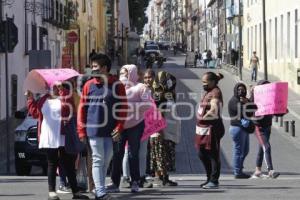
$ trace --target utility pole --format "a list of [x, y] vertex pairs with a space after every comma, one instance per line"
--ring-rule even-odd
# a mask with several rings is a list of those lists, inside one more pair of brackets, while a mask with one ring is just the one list
[[242, 72], [242, 22], [241, 20], [242, 16], [241, 1], [242, 0], [239, 0], [239, 63], [238, 61], [239, 69], [239, 76], [241, 81], [243, 79]]
[[170, 41], [172, 42], [173, 41], [172, 38], [172, 34], [173, 30], [171, 29], [173, 29], [172, 16], [172, 8], [173, 10], [172, 5], [172, 1], [170, 1]]
[[225, 36], [225, 44], [224, 42], [225, 46], [225, 50], [227, 51], [227, 16], [226, 12], [227, 6], [226, 0], [224, 0], [224, 17], [225, 15], [224, 20], [224, 24], [225, 30], [224, 28]]
[[266, 33], [266, 22], [265, 5], [265, 0], [262, 0], [262, 6], [263, 20], [262, 18], [263, 22], [263, 43], [264, 59], [264, 79], [267, 80], [268, 80], [268, 68], [267, 64], [268, 66], [267, 59], [267, 50]]
[[217, 36], [218, 48], [220, 51], [219, 47], [220, 49], [220, 36], [219, 38], [220, 34], [220, 15], [219, 4], [219, 0], [217, 0], [217, 26], [218, 24], [217, 30], [218, 38]]
[[3, 3], [2, 0], [0, 0], [0, 22], [2, 22], [2, 7]]
[[205, 5], [204, 13], [205, 11], [205, 38], [206, 36], [205, 45], [205, 50], [208, 50], [208, 40], [207, 25], [207, 9], [206, 0], [204, 0], [204, 5], [205, 3], [204, 7]]
[[124, 25], [122, 22], [121, 27], [121, 46], [122, 58], [122, 62], [121, 62], [123, 66], [124, 62]]
[[8, 86], [9, 82], [8, 77], [9, 77], [8, 68], [8, 58], [9, 32], [9, 21], [7, 15], [6, 13], [5, 35], [5, 82], [6, 100], [6, 126], [5, 124], [6, 130], [6, 170], [8, 175], [10, 172], [10, 139], [9, 120], [9, 106], [10, 108], [9, 99], [9, 88]]

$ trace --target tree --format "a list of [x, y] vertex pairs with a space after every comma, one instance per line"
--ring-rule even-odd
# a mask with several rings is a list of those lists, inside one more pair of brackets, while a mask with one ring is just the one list
[[132, 27], [137, 29], [137, 33], [140, 34], [142, 33], [144, 25], [147, 23], [148, 19], [145, 14], [145, 11], [148, 5], [150, 0], [129, 0], [129, 12], [131, 28]]

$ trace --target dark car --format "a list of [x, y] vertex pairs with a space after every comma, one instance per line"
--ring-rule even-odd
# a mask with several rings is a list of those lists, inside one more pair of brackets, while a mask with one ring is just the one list
[[32, 166], [40, 166], [43, 170], [43, 174], [47, 175], [47, 162], [46, 153], [38, 148], [37, 120], [32, 118], [28, 113], [27, 115], [27, 110], [23, 110], [15, 113], [15, 117], [18, 119], [25, 119], [15, 130], [14, 148], [15, 156], [15, 166], [16, 174], [20, 176], [25, 176], [30, 175], [31, 170]]

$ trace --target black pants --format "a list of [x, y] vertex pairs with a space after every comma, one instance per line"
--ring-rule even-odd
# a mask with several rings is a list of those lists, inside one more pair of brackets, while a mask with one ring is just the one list
[[140, 177], [139, 164], [139, 156], [140, 142], [144, 129], [144, 122], [142, 122], [136, 126], [132, 128], [127, 129], [121, 134], [121, 138], [120, 142], [114, 142], [113, 144], [113, 148], [114, 154], [113, 152], [112, 169], [111, 178], [113, 183], [118, 187], [119, 187], [121, 178], [122, 167], [122, 163], [124, 155], [126, 142], [127, 140], [130, 149], [129, 158], [129, 164], [131, 180], [134, 181], [139, 181]]
[[198, 155], [204, 166], [206, 171], [207, 177], [208, 180], [214, 183], [218, 184], [218, 182], [220, 175], [221, 164], [220, 159], [220, 154], [218, 149], [214, 148], [211, 149], [213, 150], [208, 150], [204, 148], [200, 148]]
[[58, 166], [59, 160], [63, 166], [71, 188], [73, 193], [73, 194], [79, 191], [77, 185], [76, 172], [75, 167], [75, 163], [77, 156], [76, 154], [70, 154], [66, 153], [64, 148], [61, 148], [57, 149], [47, 149], [48, 169], [48, 180], [49, 192], [55, 192], [56, 184], [56, 171]]

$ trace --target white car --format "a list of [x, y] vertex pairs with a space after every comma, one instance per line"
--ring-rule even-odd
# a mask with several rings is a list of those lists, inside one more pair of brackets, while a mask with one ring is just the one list
[[155, 44], [151, 44], [153, 45], [147, 45], [145, 48], [145, 52], [147, 58], [147, 56], [151, 56], [151, 55], [156, 57], [157, 59], [159, 56], [163, 56], [162, 55], [160, 51], [159, 46]]

